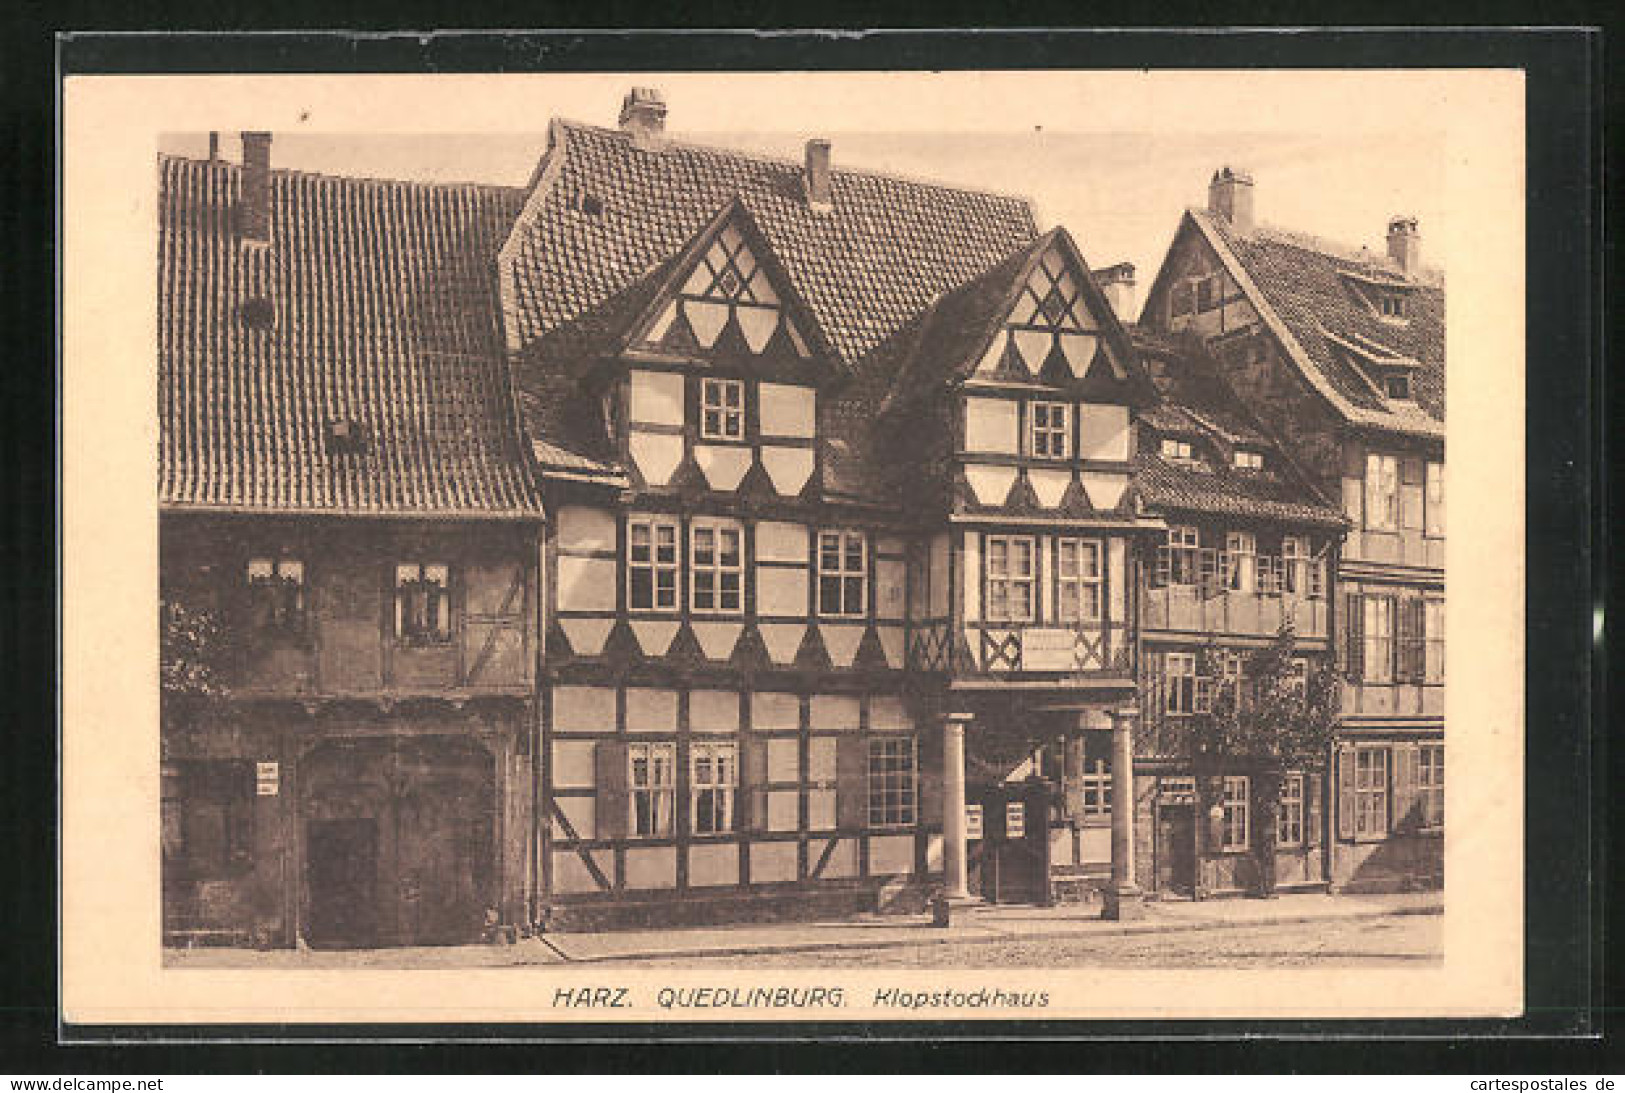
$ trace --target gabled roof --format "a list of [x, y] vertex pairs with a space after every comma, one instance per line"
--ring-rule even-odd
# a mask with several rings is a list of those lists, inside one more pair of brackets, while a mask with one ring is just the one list
[[[1308, 525], [1330, 529], [1346, 527], [1347, 521], [1317, 490], [1238, 397], [1198, 339], [1160, 333], [1136, 326], [1130, 328], [1137, 349], [1148, 359], [1161, 399], [1138, 416], [1144, 440], [1136, 449], [1134, 485], [1147, 509], [1169, 515], [1189, 513]], [[1192, 466], [1162, 457], [1156, 439], [1164, 435], [1198, 439], [1220, 457]], [[1262, 471], [1236, 468], [1230, 460], [1236, 448], [1265, 452], [1266, 468]]]
[[[159, 161], [158, 287], [159, 499], [166, 507], [237, 511], [529, 518], [540, 513], [502, 351], [490, 261], [521, 207], [523, 192], [501, 187], [422, 184], [271, 171], [270, 244], [245, 243], [235, 225], [242, 170], [236, 165], [163, 157]], [[334, 422], [355, 423], [366, 442], [360, 452], [338, 452], [327, 435]]]
[[[1070, 365], [1051, 378], [1063, 385], [1095, 386], [1100, 395], [1142, 401], [1150, 397], [1149, 383], [1136, 362], [1127, 333], [1096, 282], [1075, 242], [1064, 227], [1052, 228], [977, 279], [959, 287], [935, 302], [925, 319], [922, 331], [894, 385], [894, 398], [904, 399], [947, 380], [970, 379], [990, 356], [1002, 353], [1006, 359], [1014, 349], [1005, 333], [1006, 326], [1037, 305], [1026, 289], [1037, 268], [1054, 254], [1065, 269], [1092, 326], [1060, 338], [1074, 338], [1092, 347], [1081, 378]], [[1021, 378], [1040, 378], [1045, 362], [1021, 359]], [[1051, 335], [1040, 334], [1037, 353], [1047, 353]]]
[[[1235, 231], [1228, 220], [1202, 209], [1187, 210], [1187, 222], [1208, 241], [1267, 322], [1305, 378], [1349, 423], [1425, 437], [1443, 437], [1445, 408], [1445, 290], [1442, 276], [1427, 270], [1409, 278], [1388, 259], [1309, 236], [1260, 225], [1245, 233]], [[1392, 358], [1414, 360], [1413, 402], [1386, 400], [1340, 342], [1365, 343]], [[1374, 283], [1402, 286], [1408, 297], [1409, 318], [1403, 321], [1386, 320], [1376, 313], [1359, 286]]]
[[509, 345], [518, 350], [576, 325], [590, 342], [594, 327], [613, 324], [622, 297], [653, 270], [679, 253], [727, 202], [737, 199], [751, 215], [844, 366], [860, 371], [866, 358], [938, 295], [979, 275], [1036, 236], [1031, 207], [1019, 198], [841, 168], [832, 170], [832, 208], [826, 212], [810, 207], [803, 192], [801, 164], [728, 150], [667, 140], [658, 148], [639, 147], [623, 132], [566, 121], [553, 122], [547, 154], [501, 260]]

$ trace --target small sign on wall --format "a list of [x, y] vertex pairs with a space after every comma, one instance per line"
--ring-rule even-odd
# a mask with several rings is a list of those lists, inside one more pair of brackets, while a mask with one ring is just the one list
[[1005, 823], [1007, 839], [1017, 839], [1025, 837], [1025, 807], [1023, 802], [1017, 801], [1012, 801], [1006, 803]]
[[256, 782], [257, 796], [276, 796], [279, 792], [280, 770], [278, 761], [256, 762]]
[[983, 806], [978, 803], [966, 805], [966, 838], [978, 840], [984, 839]]

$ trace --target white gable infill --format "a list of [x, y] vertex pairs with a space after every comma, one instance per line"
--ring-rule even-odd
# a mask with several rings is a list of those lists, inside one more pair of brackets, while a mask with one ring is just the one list
[[[1208, 212], [1198, 209], [1187, 209], [1184, 220], [1193, 225], [1246, 295], [1271, 332], [1293, 361], [1299, 373], [1322, 398], [1350, 423], [1412, 435], [1444, 436], [1444, 425], [1419, 411], [1404, 415], [1354, 406], [1335, 390], [1242, 264], [1225, 243], [1221, 235], [1207, 221]], [[1179, 242], [1180, 231], [1169, 253]]]
[[966, 361], [977, 361], [970, 373], [979, 379], [1008, 379], [1004, 364], [1012, 355], [1033, 378], [1038, 376], [1052, 356], [1059, 354], [1073, 380], [1084, 379], [1099, 350], [1103, 348], [1115, 378], [1124, 381], [1129, 373], [1115, 345], [1124, 335], [1069, 234], [1057, 227], [1044, 235], [1014, 281], [997, 313], [1001, 320], [971, 347]]
[[712, 350], [729, 327], [736, 328], [750, 354], [762, 354], [778, 338], [794, 356], [810, 363], [832, 361], [836, 357], [743, 203], [736, 198], [725, 205], [690, 242], [674, 262], [648, 304], [628, 328], [622, 348], [655, 351], [679, 323], [686, 325], [700, 351]]

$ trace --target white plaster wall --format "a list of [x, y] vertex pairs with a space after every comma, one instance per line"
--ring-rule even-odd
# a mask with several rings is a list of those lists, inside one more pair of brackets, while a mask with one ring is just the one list
[[672, 690], [649, 688], [628, 688], [626, 697], [627, 707], [627, 729], [633, 733], [659, 733], [674, 734], [676, 730], [677, 694]]
[[1079, 405], [1079, 416], [1081, 436], [1080, 455], [1087, 459], [1126, 460], [1129, 456], [1129, 413], [1127, 408], [1122, 406], [1085, 403]]
[[758, 386], [761, 433], [765, 436], [782, 437], [811, 438], [815, 436], [816, 406], [816, 393], [814, 388], [763, 382]]
[[561, 611], [582, 610], [615, 610], [617, 596], [618, 566], [614, 560], [608, 559], [559, 556], [558, 561], [558, 587], [556, 607]]
[[800, 524], [772, 521], [762, 521], [757, 524], [755, 530], [755, 547], [758, 560], [797, 562], [808, 562], [809, 541], [806, 527]]
[[617, 524], [615, 516], [606, 510], [580, 505], [565, 505], [559, 509], [556, 519], [557, 545], [563, 549], [592, 550], [615, 550], [617, 543]]
[[680, 374], [635, 369], [630, 372], [630, 418], [632, 422], [682, 426], [684, 420], [684, 377]]
[[616, 731], [616, 696], [614, 688], [579, 685], [558, 685], [552, 689], [552, 727], [555, 731], [568, 732], [612, 733]]
[[735, 885], [739, 884], [739, 848], [737, 844], [703, 845], [690, 845], [688, 853], [688, 884], [692, 887]]
[[689, 694], [689, 721], [691, 730], [698, 732], [737, 732], [739, 728], [739, 698], [735, 692], [707, 690], [695, 690]]
[[551, 777], [553, 785], [558, 788], [592, 788], [595, 784], [595, 771], [594, 756], [597, 742], [589, 740], [553, 740], [552, 745]]
[[751, 725], [755, 731], [793, 731], [799, 729], [800, 717], [800, 698], [795, 694], [774, 692], [756, 692], [751, 694]]
[[627, 889], [661, 889], [674, 888], [676, 884], [676, 852], [674, 847], [641, 847], [627, 850], [625, 855], [626, 885]]
[[1018, 451], [1018, 438], [1017, 403], [1011, 399], [968, 396], [965, 400], [965, 447], [967, 451], [1015, 455]]

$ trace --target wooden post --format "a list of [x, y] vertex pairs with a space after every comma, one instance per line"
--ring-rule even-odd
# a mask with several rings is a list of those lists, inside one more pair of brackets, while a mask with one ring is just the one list
[[967, 880], [966, 804], [964, 727], [968, 714], [948, 714], [943, 721], [943, 782], [944, 896], [951, 901], [964, 901], [969, 899]]
[[1144, 907], [1135, 880], [1133, 834], [1134, 813], [1133, 740], [1132, 728], [1137, 712], [1130, 707], [1108, 711], [1112, 726], [1111, 880], [1103, 895], [1102, 919], [1123, 920], [1143, 917]]

